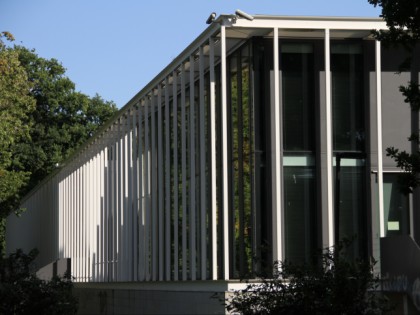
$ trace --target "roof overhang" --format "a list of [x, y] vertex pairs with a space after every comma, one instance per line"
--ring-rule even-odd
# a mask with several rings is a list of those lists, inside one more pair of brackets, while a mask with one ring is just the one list
[[323, 38], [326, 29], [330, 30], [330, 34], [331, 38], [369, 38], [373, 30], [387, 30], [386, 22], [379, 18], [364, 18], [342, 17], [324, 17], [280, 16], [254, 15], [252, 21], [243, 18], [239, 18], [235, 15], [222, 15], [214, 22], [226, 26], [226, 36], [229, 38], [240, 38], [245, 39], [254, 36], [272, 36], [275, 28], [279, 29], [279, 38]]

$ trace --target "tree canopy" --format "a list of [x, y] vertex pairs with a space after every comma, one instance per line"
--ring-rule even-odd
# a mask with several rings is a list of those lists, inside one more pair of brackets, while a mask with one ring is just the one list
[[30, 94], [36, 100], [36, 109], [30, 117], [34, 127], [30, 129], [30, 140], [18, 142], [14, 148], [15, 154], [15, 165], [31, 173], [29, 188], [31, 188], [51, 172], [78, 147], [94, 134], [95, 130], [111, 117], [116, 111], [116, 105], [112, 102], [105, 101], [98, 95], [91, 97], [75, 90], [75, 85], [65, 74], [65, 68], [55, 59], [45, 59], [38, 56], [34, 51], [21, 46], [13, 48], [17, 51], [21, 65], [26, 71], [29, 81], [35, 84]]
[[387, 24], [388, 30], [376, 32], [377, 38], [386, 44], [399, 45], [404, 45], [407, 49], [412, 49], [420, 38], [420, 5], [419, 1], [415, 0], [368, 0], [369, 3], [375, 6], [380, 6], [382, 9], [381, 16]]
[[[379, 40], [386, 46], [401, 46], [405, 48], [409, 56], [400, 66], [401, 71], [409, 71], [414, 69], [418, 73], [420, 68], [420, 1], [416, 0], [367, 0], [370, 4], [382, 7], [381, 17], [385, 20], [389, 29], [384, 31], [375, 31], [375, 36]], [[400, 181], [403, 192], [408, 193], [420, 185], [420, 169], [419, 132], [418, 130], [409, 136], [408, 140], [412, 142], [413, 152], [400, 151], [398, 148], [393, 147], [387, 148], [387, 155], [394, 159], [399, 167], [406, 171], [400, 176]], [[404, 101], [410, 105], [412, 111], [418, 115], [420, 108], [420, 90], [418, 74], [408, 82], [406, 86], [401, 86], [400, 91], [404, 97]]]
[[33, 188], [76, 150], [81, 144], [94, 135], [95, 131], [109, 119], [118, 110], [113, 102], [104, 100], [98, 95], [91, 97], [76, 90], [75, 84], [66, 75], [66, 70], [58, 60], [41, 58], [35, 51], [19, 45], [10, 46], [14, 38], [9, 32], [2, 32], [0, 38], [0, 123], [1, 127], [0, 132], [0, 253], [2, 252], [4, 219], [8, 214], [18, 209], [20, 200], [29, 190]]
[[[19, 143], [30, 139], [30, 116], [35, 109], [36, 102], [30, 94], [33, 84], [28, 78], [26, 71], [20, 64], [18, 52], [12, 49], [8, 49], [4, 40], [12, 42], [14, 40], [13, 36], [7, 32], [0, 33], [0, 138], [0, 211], [2, 217], [12, 209], [11, 205], [17, 204], [19, 200], [21, 190], [24, 189], [30, 177], [30, 172], [17, 167], [14, 163], [15, 156], [13, 148]], [[0, 237], [4, 232], [4, 222], [0, 221]], [[0, 253], [2, 247], [1, 236], [0, 238]]]

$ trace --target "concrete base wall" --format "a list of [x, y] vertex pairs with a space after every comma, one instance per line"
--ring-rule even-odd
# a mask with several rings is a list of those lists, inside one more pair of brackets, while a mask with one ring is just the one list
[[226, 314], [225, 308], [219, 298], [224, 297], [227, 290], [220, 290], [209, 288], [202, 290], [202, 286], [193, 288], [188, 284], [178, 284], [178, 289], [174, 286], [160, 285], [158, 284], [148, 287], [112, 284], [90, 284], [88, 285], [75, 283], [74, 294], [79, 300], [79, 310], [78, 314], [125, 314], [123, 315], [133, 314]]
[[206, 292], [186, 292], [164, 291], [144, 291], [120, 290], [75, 289], [75, 294], [79, 300], [79, 310], [78, 314], [87, 314], [91, 315], [96, 314], [225, 314], [224, 308], [217, 299], [212, 298], [213, 294]]

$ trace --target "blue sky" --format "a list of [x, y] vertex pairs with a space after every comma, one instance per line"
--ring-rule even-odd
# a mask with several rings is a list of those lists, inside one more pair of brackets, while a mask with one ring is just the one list
[[123, 106], [207, 27], [205, 22], [210, 13], [214, 11], [218, 14], [231, 14], [237, 9], [253, 14], [321, 16], [351, 16], [378, 17], [381, 9], [372, 7], [366, 0], [177, 0], [16, 0], [0, 0], [0, 31], [9, 31], [15, 36], [16, 42], [30, 48], [34, 48], [40, 57], [58, 59], [67, 70], [67, 75], [76, 85], [77, 90], [92, 96], [97, 93], [107, 100], [113, 100], [119, 108]]

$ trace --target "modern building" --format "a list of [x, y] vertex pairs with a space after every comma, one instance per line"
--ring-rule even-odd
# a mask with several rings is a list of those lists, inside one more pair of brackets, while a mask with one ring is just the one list
[[364, 18], [249, 16], [239, 11], [232, 15], [222, 15], [211, 21], [207, 29], [120, 110], [118, 114], [56, 171], [21, 201], [26, 211], [19, 219], [12, 214], [7, 223], [7, 244], [9, 252], [19, 248], [40, 250], [39, 265], [43, 266], [64, 258], [71, 258], [71, 271], [81, 298], [81, 313], [224, 313], [223, 307], [217, 299], [210, 299], [214, 292], [226, 292], [242, 285], [240, 280], [264, 273], [275, 260], [309, 261], [315, 250], [333, 245], [343, 237], [355, 238], [350, 252], [353, 256], [374, 257], [387, 289], [399, 299], [401, 310], [409, 312], [420, 306], [420, 236], [419, 201], [417, 196], [404, 196], [398, 191], [397, 176], [400, 170], [385, 153], [386, 148], [392, 146], [411, 151], [407, 137], [418, 128], [418, 113], [412, 112], [399, 91], [399, 86], [419, 79], [419, 70], [397, 73], [405, 55], [403, 49], [382, 47], [371, 35], [372, 30], [386, 29], [386, 24], [380, 19]]

